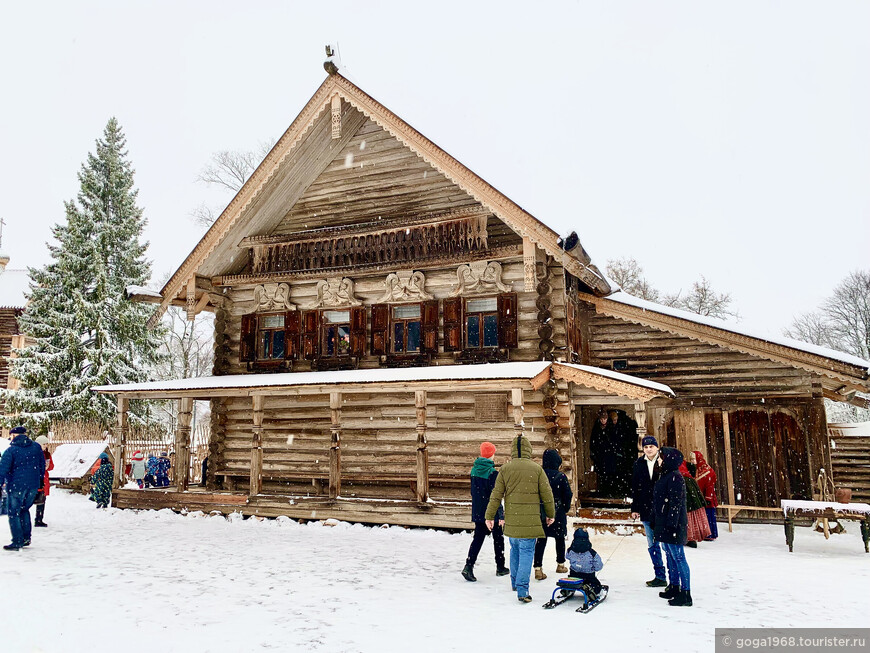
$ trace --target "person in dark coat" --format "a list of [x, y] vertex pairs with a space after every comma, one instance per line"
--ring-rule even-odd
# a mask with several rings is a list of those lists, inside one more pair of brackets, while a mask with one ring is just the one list
[[114, 469], [107, 453], [103, 452], [99, 456], [100, 465], [91, 478], [92, 492], [92, 496], [97, 504], [97, 508], [107, 508], [111, 500], [114, 476]]
[[601, 496], [608, 497], [614, 495], [618, 461], [617, 451], [618, 447], [615, 429], [608, 419], [608, 413], [602, 409], [598, 415], [598, 419], [593, 427], [590, 439], [590, 452], [597, 480], [597, 491]]
[[201, 484], [204, 488], [207, 484], [208, 464], [208, 456], [205, 456], [202, 462], [201, 467]]
[[656, 541], [661, 543], [666, 555], [669, 583], [665, 591], [659, 593], [660, 597], [668, 599], [671, 606], [692, 606], [692, 599], [690, 589], [690, 573], [684, 550], [687, 539], [688, 523], [686, 501], [686, 487], [684, 479], [679, 470], [684, 456], [677, 450], [669, 447], [665, 447], [660, 450], [661, 475], [654, 487], [653, 504], [654, 536]]
[[[465, 579], [472, 582], [476, 581], [473, 569], [484, 541], [490, 531], [486, 524], [485, 514], [498, 474], [494, 466], [493, 458], [496, 452], [496, 446], [489, 442], [483, 442], [480, 447], [480, 456], [474, 461], [471, 472], [472, 521], [475, 525], [472, 543], [469, 548], [465, 566], [461, 573]], [[505, 565], [505, 548], [503, 532], [504, 520], [503, 508], [499, 507], [492, 532], [496, 565], [496, 575], [501, 576], [507, 575], [511, 572]]]
[[642, 442], [644, 455], [636, 460], [634, 464], [632, 479], [632, 492], [631, 515], [632, 519], [640, 519], [647, 539], [648, 550], [654, 569], [655, 577], [645, 583], [650, 587], [663, 587], [667, 585], [665, 567], [660, 544], [654, 539], [653, 518], [653, 495], [655, 485], [661, 475], [661, 468], [659, 464], [659, 448], [656, 438], [652, 436], [645, 436]]
[[547, 538], [555, 538], [557, 564], [556, 573], [562, 574], [567, 573], [565, 551], [567, 532], [567, 513], [570, 508], [573, 494], [566, 475], [560, 471], [562, 460], [557, 450], [548, 448], [544, 453], [542, 459], [542, 466], [550, 484], [554, 496], [556, 516], [552, 524], [547, 527], [545, 517], [542, 510], [542, 523], [544, 527], [545, 537], [537, 539], [535, 550], [533, 566], [536, 580], [543, 580], [547, 578], [542, 569], [543, 558], [547, 543]]
[[31, 543], [32, 525], [29, 511], [45, 475], [45, 459], [42, 448], [28, 437], [26, 428], [20, 425], [9, 432], [14, 436], [9, 447], [0, 459], [0, 479], [5, 479], [8, 497], [7, 506], [12, 542], [3, 548], [9, 551], [17, 551]]
[[170, 476], [171, 462], [167, 453], [165, 451], [160, 453], [160, 457], [157, 459], [156, 482], [156, 487], [168, 487], [170, 483], [169, 474]]

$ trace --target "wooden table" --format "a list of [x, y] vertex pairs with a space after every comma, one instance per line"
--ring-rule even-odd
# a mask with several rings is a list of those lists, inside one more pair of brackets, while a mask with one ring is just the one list
[[862, 539], [866, 553], [870, 553], [870, 504], [862, 503], [842, 503], [823, 501], [781, 500], [781, 506], [785, 519], [784, 525], [786, 540], [790, 553], [793, 551], [794, 533], [794, 519], [800, 517], [811, 517], [822, 522], [826, 539], [830, 537], [829, 520], [837, 521], [850, 520], [859, 522]]

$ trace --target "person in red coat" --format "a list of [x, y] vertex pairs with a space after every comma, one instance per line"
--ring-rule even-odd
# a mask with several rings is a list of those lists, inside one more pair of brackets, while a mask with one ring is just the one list
[[716, 474], [712, 467], [708, 464], [700, 451], [692, 451], [690, 454], [690, 462], [696, 466], [696, 470], [695, 479], [706, 501], [706, 512], [711, 533], [709, 537], [705, 538], [706, 541], [714, 541], [718, 536], [718, 530], [716, 518], [716, 509], [718, 502], [716, 491]]
[[45, 470], [42, 483], [35, 501], [36, 511], [34, 526], [39, 527], [48, 527], [44, 521], [45, 503], [50, 491], [49, 471], [53, 469], [54, 466], [51, 454], [48, 450], [49, 439], [45, 436], [40, 436], [36, 439], [36, 443], [42, 447], [45, 460]]

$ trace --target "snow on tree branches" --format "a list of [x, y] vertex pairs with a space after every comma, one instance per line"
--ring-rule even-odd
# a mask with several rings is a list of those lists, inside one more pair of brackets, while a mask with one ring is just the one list
[[[142, 209], [136, 205], [138, 191], [134, 187], [134, 171], [127, 157], [126, 139], [115, 118], [111, 118], [96, 145], [96, 153], [89, 153], [78, 175], [80, 189], [76, 200], [65, 203], [66, 222], [54, 226], [52, 232], [57, 243], [48, 245], [52, 260], [42, 269], [29, 269], [31, 280], [30, 302], [19, 320], [20, 329], [35, 345], [14, 351], [17, 357], [11, 361], [11, 374], [22, 382], [20, 390], [5, 395], [8, 413], [16, 413], [32, 424], [42, 428], [55, 419], [96, 420], [108, 425], [115, 417], [114, 397], [89, 392], [92, 385], [147, 381], [149, 367], [157, 361], [160, 334], [145, 327], [150, 311], [143, 305], [126, 301], [124, 292], [127, 285], [144, 285], [150, 277], [150, 264], [145, 258], [147, 243], [139, 242], [145, 222]], [[135, 408], [131, 406], [131, 418], [136, 418]]]

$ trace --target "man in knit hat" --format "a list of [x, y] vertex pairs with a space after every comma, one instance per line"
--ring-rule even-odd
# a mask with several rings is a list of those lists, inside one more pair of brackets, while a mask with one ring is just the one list
[[659, 448], [656, 438], [648, 435], [643, 438], [642, 442], [644, 455], [635, 460], [632, 478], [632, 494], [631, 515], [632, 519], [641, 519], [647, 539], [649, 553], [654, 569], [655, 577], [646, 583], [648, 587], [662, 587], [667, 586], [665, 568], [660, 544], [654, 540], [653, 515], [653, 491], [656, 481], [660, 478], [661, 472], [659, 462]]
[[[461, 573], [465, 579], [472, 582], [477, 581], [472, 571], [484, 541], [490, 531], [485, 520], [485, 512], [498, 475], [494, 465], [495, 445], [489, 442], [483, 442], [480, 446], [480, 456], [474, 461], [471, 472], [472, 521], [475, 525], [473, 539], [469, 549], [465, 566]], [[505, 566], [505, 548], [502, 528], [505, 524], [503, 509], [499, 505], [492, 531], [496, 565], [496, 575], [501, 576], [511, 573]]]
[[29, 511], [37, 494], [45, 472], [45, 460], [42, 448], [28, 437], [26, 427], [18, 426], [9, 431], [13, 438], [9, 447], [0, 460], [0, 478], [6, 479], [8, 496], [8, 513], [12, 542], [2, 548], [8, 551], [16, 551], [30, 545], [32, 524]]
[[526, 437], [520, 435], [512, 440], [512, 459], [503, 466], [496, 480], [485, 515], [488, 528], [494, 528], [494, 520], [504, 498], [504, 534], [508, 536], [510, 544], [510, 573], [512, 585], [521, 603], [530, 603], [532, 599], [528, 592], [536, 540], [545, 536], [540, 512], [543, 505], [547, 527], [553, 523], [556, 514], [553, 493], [544, 469], [532, 460], [532, 445]]

